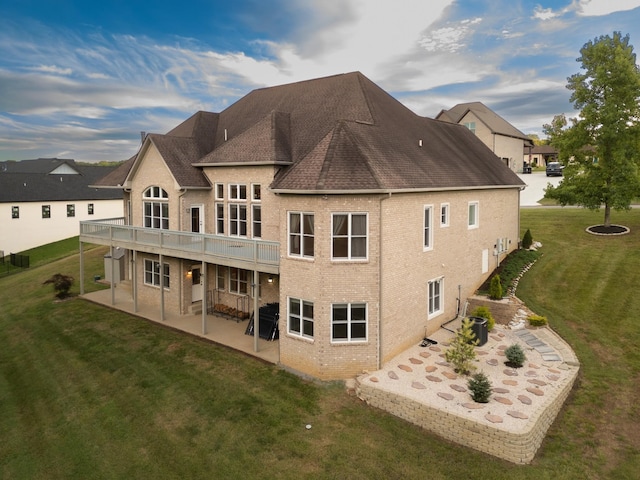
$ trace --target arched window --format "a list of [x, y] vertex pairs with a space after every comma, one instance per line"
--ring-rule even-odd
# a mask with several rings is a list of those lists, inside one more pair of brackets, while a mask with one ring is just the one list
[[169, 229], [169, 212], [168, 195], [166, 191], [160, 187], [156, 186], [151, 186], [145, 190], [143, 194], [144, 214], [144, 225], [146, 228]]

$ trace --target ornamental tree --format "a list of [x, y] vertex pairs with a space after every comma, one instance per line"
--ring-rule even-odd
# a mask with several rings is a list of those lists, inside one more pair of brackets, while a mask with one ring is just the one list
[[561, 183], [557, 187], [547, 186], [545, 197], [555, 199], [562, 205], [580, 205], [594, 211], [604, 207], [604, 226], [611, 226], [611, 209], [626, 210], [630, 208], [631, 200], [640, 194], [640, 71], [636, 63], [636, 56], [629, 42], [629, 35], [623, 36], [617, 31], [612, 36], [601, 36], [585, 44], [580, 51], [581, 55], [577, 60], [582, 66], [582, 71], [569, 77], [567, 88], [572, 91], [570, 99], [579, 115], [569, 120], [563, 115], [555, 116], [551, 124], [544, 125], [544, 130], [553, 146], [559, 151], [559, 159], [565, 166]]

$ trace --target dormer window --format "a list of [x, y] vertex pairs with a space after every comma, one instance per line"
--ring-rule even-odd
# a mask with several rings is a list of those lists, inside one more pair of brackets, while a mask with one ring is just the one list
[[169, 229], [169, 212], [168, 195], [166, 191], [160, 187], [157, 186], [153, 186], [146, 189], [143, 194], [144, 214], [144, 225], [146, 228], [165, 229]]

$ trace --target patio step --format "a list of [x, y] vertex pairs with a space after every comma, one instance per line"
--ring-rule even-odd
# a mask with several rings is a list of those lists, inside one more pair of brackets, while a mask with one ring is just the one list
[[189, 308], [190, 312], [195, 315], [199, 315], [202, 314], [202, 301], [196, 301], [198, 302], [193, 302]]
[[131, 280], [125, 279], [127, 280], [122, 280], [116, 284], [116, 288], [119, 288], [126, 291], [130, 293], [132, 292], [132, 285]]

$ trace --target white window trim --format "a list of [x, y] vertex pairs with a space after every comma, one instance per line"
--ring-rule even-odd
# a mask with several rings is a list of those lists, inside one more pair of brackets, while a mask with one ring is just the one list
[[[357, 211], [353, 212], [331, 212], [331, 262], [368, 262], [369, 240], [369, 217], [368, 212], [360, 212]], [[347, 237], [348, 239], [348, 255], [345, 257], [336, 257], [334, 253], [334, 233], [334, 219], [335, 215], [347, 215], [348, 229]], [[366, 220], [365, 247], [365, 257], [352, 257], [352, 241], [353, 237], [351, 232], [352, 218], [353, 215], [364, 215]]]
[[[293, 337], [309, 341], [314, 341], [315, 332], [316, 328], [315, 322], [315, 318], [310, 319], [313, 325], [314, 336], [304, 335], [304, 303], [311, 304], [313, 307], [314, 302], [295, 297], [287, 297], [287, 334]], [[291, 331], [290, 326], [290, 319], [292, 315], [290, 310], [291, 300], [295, 300], [300, 302], [300, 313], [299, 317], [300, 321], [300, 332]], [[315, 307], [314, 309], [314, 317], [315, 315]]]
[[[289, 211], [287, 214], [287, 253], [289, 257], [293, 258], [309, 260], [313, 260], [315, 257], [315, 213], [311, 212], [295, 211]], [[304, 254], [305, 249], [304, 244], [305, 235], [304, 228], [304, 216], [314, 216], [314, 231], [313, 235], [307, 234], [308, 237], [313, 237], [314, 241], [314, 256], [309, 256]], [[300, 253], [291, 253], [291, 216], [292, 214], [301, 216], [300, 221], [300, 233], [295, 235], [300, 235]]]
[[[247, 184], [231, 183], [228, 186], [228, 198], [230, 202], [247, 202]], [[236, 189], [237, 196], [232, 196], [232, 192], [235, 187], [235, 191]], [[244, 196], [242, 196], [242, 189], [244, 186]]]
[[[368, 320], [368, 306], [367, 302], [339, 302], [331, 304], [331, 343], [336, 344], [347, 344], [364, 343], [368, 342], [369, 325]], [[337, 305], [346, 305], [347, 309], [347, 318], [346, 322], [347, 328], [347, 338], [343, 339], [335, 339], [333, 336], [333, 327], [334, 323], [333, 314], [333, 308]], [[357, 321], [357, 323], [364, 323], [366, 334], [364, 338], [351, 339], [351, 329], [352, 321], [351, 317], [352, 313], [352, 305], [364, 305], [365, 313], [365, 318], [364, 322]]]
[[[215, 197], [214, 197], [216, 201], [224, 200], [224, 184], [222, 183], [215, 183], [214, 188], [215, 189], [214, 193]], [[221, 197], [218, 193], [220, 189], [222, 191], [222, 195]], [[222, 187], [221, 189], [219, 188]]]
[[[214, 204], [215, 212], [214, 211], [215, 219], [215, 225], [216, 231], [214, 232], [218, 235], [225, 235], [226, 228], [225, 219], [226, 218], [225, 213], [225, 206], [223, 202], [217, 202]], [[219, 212], [219, 207], [221, 207], [222, 217], [220, 217]], [[222, 220], [222, 231], [220, 231], [220, 226], [219, 224]]]
[[[171, 285], [170, 278], [170, 267], [168, 263], [160, 264], [160, 262], [156, 260], [145, 258], [143, 265], [143, 283], [148, 286], [160, 289], [159, 288], [163, 285], [165, 290], [169, 290]], [[156, 272], [155, 270], [157, 266], [159, 270], [159, 278], [160, 284], [156, 284], [155, 281]], [[152, 275], [152, 282], [147, 282], [147, 274], [149, 271]], [[164, 286], [164, 280], [166, 278], [170, 286]], [[150, 262], [151, 266], [151, 270], [148, 270], [147, 266]], [[167, 268], [167, 272], [165, 275], [164, 269], [165, 265]]]
[[[445, 277], [441, 276], [428, 281], [427, 284], [427, 311], [428, 315], [427, 319], [429, 320], [438, 316], [444, 313], [444, 278]], [[431, 291], [431, 285], [437, 283], [438, 283], [440, 288], [439, 295], [439, 304], [438, 309], [432, 312], [430, 311], [431, 307], [430, 306], [432, 301], [431, 296], [430, 289]]]
[[[450, 205], [447, 201], [447, 203], [442, 203], [440, 206], [440, 226], [444, 228], [445, 227], [449, 227], [450, 225]], [[443, 222], [443, 208], [445, 213], [444, 215], [445, 219]]]
[[[434, 205], [424, 205], [423, 214], [423, 251], [429, 251], [433, 250], [434, 236], [433, 230], [434, 220]], [[426, 212], [429, 211], [429, 225], [426, 225]], [[428, 236], [424, 234], [427, 232]]]
[[[262, 229], [263, 225], [262, 218], [262, 211], [261, 204], [257, 203], [251, 205], [251, 238], [262, 238]], [[258, 209], [260, 212], [260, 220], [256, 222], [255, 215], [255, 209]], [[260, 226], [260, 234], [258, 237], [255, 232], [255, 228], [258, 223]]]
[[[479, 201], [470, 201], [469, 203], [468, 201], [468, 206], [467, 213], [468, 217], [467, 219], [468, 229], [475, 229], [479, 228]], [[470, 213], [472, 205], [473, 206], [475, 206], [475, 215], [474, 222], [472, 225], [471, 220]]]
[[[249, 227], [248, 209], [246, 204], [238, 203], [228, 203], [228, 235], [232, 237], [236, 237], [247, 238], [249, 232], [250, 226]], [[235, 220], [233, 217], [232, 212], [232, 208], [236, 208], [237, 212], [237, 216]], [[236, 225], [237, 233], [232, 233], [234, 222]], [[242, 207], [244, 207], [244, 219], [241, 218]], [[245, 234], [240, 233], [242, 230], [241, 225], [244, 225]]]
[[[251, 187], [251, 201], [254, 202], [261, 202], [261, 198], [262, 192], [261, 184], [257, 183], [252, 183], [250, 189]], [[255, 188], [258, 187], [260, 191], [260, 197], [256, 199], [255, 192]]]

